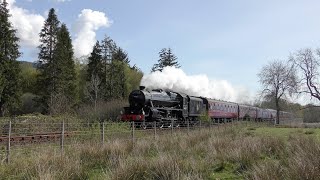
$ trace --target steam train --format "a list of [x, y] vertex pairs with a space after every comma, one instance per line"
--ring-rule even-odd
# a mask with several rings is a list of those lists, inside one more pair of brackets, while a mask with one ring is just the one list
[[[129, 96], [129, 106], [124, 108], [124, 112], [121, 117], [121, 121], [132, 121], [145, 123], [146, 122], [156, 122], [161, 126], [169, 126], [173, 121], [177, 124], [182, 124], [187, 122], [191, 124], [196, 123], [203, 117], [209, 118], [214, 122], [223, 122], [244, 119], [242, 120], [269, 121], [273, 121], [276, 117], [276, 110], [270, 109], [264, 109], [252, 106], [245, 105], [202, 97], [191, 96], [186, 94], [163, 90], [161, 89], [148, 90], [141, 86], [139, 90], [133, 90]], [[291, 113], [280, 111], [280, 118], [287, 118], [291, 116]]]

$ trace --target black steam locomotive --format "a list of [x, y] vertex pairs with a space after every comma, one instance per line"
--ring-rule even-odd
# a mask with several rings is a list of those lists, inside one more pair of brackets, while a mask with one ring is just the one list
[[197, 121], [200, 116], [204, 113], [205, 108], [203, 102], [201, 98], [189, 96], [185, 94], [169, 91], [165, 91], [161, 89], [156, 89], [149, 91], [145, 89], [142, 85], [139, 90], [135, 90], [130, 93], [129, 98], [129, 107], [124, 107], [125, 111], [121, 119], [124, 121], [142, 121], [149, 122], [153, 121], [160, 122], [164, 124], [170, 124], [173, 120], [182, 122], [188, 120], [193, 121]]
[[[198, 122], [201, 117], [206, 116], [217, 122], [224, 121], [244, 119], [265, 120], [273, 121], [276, 116], [276, 111], [271, 109], [264, 109], [251, 106], [243, 105], [236, 103], [217, 100], [208, 98], [191, 96], [186, 94], [162, 90], [163, 89], [146, 90], [144, 86], [140, 86], [140, 90], [135, 90], [130, 93], [129, 98], [129, 107], [124, 107], [124, 112], [121, 117], [121, 121], [151, 122], [156, 122], [162, 126], [170, 126], [173, 121], [176, 125], [186, 123], [192, 124]], [[280, 118], [289, 118], [293, 115], [291, 113], [280, 111]]]

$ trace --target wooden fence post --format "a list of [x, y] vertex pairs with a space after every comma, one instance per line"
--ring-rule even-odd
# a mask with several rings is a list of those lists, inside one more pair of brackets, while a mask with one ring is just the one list
[[6, 162], [9, 163], [10, 161], [10, 156], [11, 142], [11, 137], [12, 123], [10, 120], [9, 122], [8, 136], [7, 147], [7, 151]]
[[173, 119], [171, 119], [171, 134], [173, 134]]
[[103, 120], [102, 125], [102, 132], [101, 137], [102, 145], [104, 145], [105, 139], [105, 123]]
[[189, 135], [190, 126], [189, 119], [187, 119], [187, 134]]
[[134, 137], [135, 139], [134, 135], [135, 127], [135, 123], [136, 122], [132, 121], [132, 143], [133, 145], [135, 140]]
[[154, 121], [154, 138], [156, 141], [156, 130], [157, 126], [156, 125], [156, 121]]
[[61, 136], [60, 141], [61, 153], [63, 153], [64, 149], [64, 140], [65, 126], [64, 119], [61, 126]]

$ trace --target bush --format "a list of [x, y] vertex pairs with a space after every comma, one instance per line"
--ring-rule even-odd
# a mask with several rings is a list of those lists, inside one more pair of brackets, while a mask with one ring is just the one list
[[123, 112], [123, 107], [128, 105], [127, 101], [123, 100], [113, 100], [108, 102], [102, 101], [97, 102], [96, 110], [93, 104], [83, 105], [78, 108], [77, 113], [80, 116], [78, 117], [84, 119], [88, 122], [93, 122], [114, 121], [118, 121], [121, 113], [122, 110]]

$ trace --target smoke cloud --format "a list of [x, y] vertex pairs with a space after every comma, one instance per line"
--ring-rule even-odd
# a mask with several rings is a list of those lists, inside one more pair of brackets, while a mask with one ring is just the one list
[[185, 93], [189, 95], [206, 97], [228, 101], [243, 103], [249, 103], [251, 98], [249, 92], [246, 88], [240, 87], [236, 87], [230, 84], [228, 81], [224, 80], [209, 79], [206, 75], [202, 74], [198, 75], [187, 75], [182, 69], [178, 69], [174, 67], [165, 67], [162, 72], [157, 71], [143, 76], [141, 83], [141, 85], [151, 89], [159, 88], [172, 90], [178, 92]]

